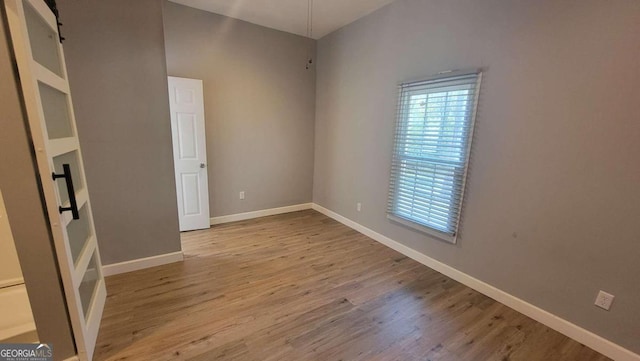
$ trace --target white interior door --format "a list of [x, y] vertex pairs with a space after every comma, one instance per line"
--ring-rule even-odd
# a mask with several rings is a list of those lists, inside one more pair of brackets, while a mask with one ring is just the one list
[[106, 291], [101, 265], [77, 132], [63, 51], [59, 39], [56, 18], [43, 0], [5, 0], [8, 22], [17, 63], [27, 116], [48, 215], [50, 222], [70, 319], [80, 360], [91, 360], [93, 353], [106, 297]]
[[178, 203], [180, 231], [185, 231], [210, 228], [209, 209], [208, 180], [206, 154], [206, 143], [202, 80], [173, 77], [168, 78], [174, 162]]

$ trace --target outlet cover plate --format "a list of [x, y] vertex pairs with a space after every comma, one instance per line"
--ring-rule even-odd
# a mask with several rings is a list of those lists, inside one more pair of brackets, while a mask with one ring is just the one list
[[601, 290], [599, 292], [595, 301], [595, 305], [608, 311], [610, 308], [615, 296]]

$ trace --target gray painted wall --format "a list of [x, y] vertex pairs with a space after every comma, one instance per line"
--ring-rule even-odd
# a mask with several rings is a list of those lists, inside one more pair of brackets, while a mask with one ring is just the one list
[[[219, 216], [310, 202], [312, 197], [315, 87], [315, 67], [305, 71], [305, 64], [308, 52], [314, 50], [316, 41], [172, 3], [164, 2], [166, 56], [168, 73], [173, 76], [203, 79], [204, 88], [208, 167], [211, 216]], [[245, 191], [246, 200], [239, 200], [239, 191]]]
[[180, 245], [171, 141], [161, 0], [140, 0], [136, 1], [116, 0], [105, 1], [91, 0], [83, 1], [59, 0], [58, 4], [63, 24], [62, 32], [66, 39], [64, 46], [79, 135], [83, 152], [88, 186], [91, 197], [98, 239], [103, 265], [179, 251]]
[[55, 360], [63, 360], [75, 355], [75, 345], [70, 325], [62, 286], [59, 276], [56, 256], [40, 191], [31, 141], [27, 131], [26, 117], [23, 112], [20, 92], [14, 66], [13, 53], [9, 46], [9, 33], [5, 26], [5, 8], [3, 0], [0, 4], [0, 80], [0, 113], [2, 117], [0, 136], [0, 184], [21, 267], [40, 341], [54, 344]]
[[[314, 201], [361, 224], [615, 342], [635, 352], [640, 352], [640, 288], [638, 284], [640, 249], [640, 159], [640, 3], [636, 0], [537, 1], [475, 0], [436, 1], [400, 0], [318, 41]], [[385, 213], [398, 82], [428, 76], [443, 70], [485, 67], [474, 144], [459, 243], [454, 246], [388, 222]], [[610, 313], [595, 307], [593, 302], [600, 288], [617, 296]], [[362, 212], [356, 212], [357, 201], [362, 201]]]

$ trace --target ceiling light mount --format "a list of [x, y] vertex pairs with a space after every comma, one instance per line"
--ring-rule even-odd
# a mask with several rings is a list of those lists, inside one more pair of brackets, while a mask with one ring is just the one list
[[[309, 39], [313, 39], [313, 0], [307, 0], [308, 4], [307, 13], [307, 36]], [[307, 61], [305, 66], [307, 70], [312, 66], [313, 62], [312, 53], [313, 51], [312, 46], [313, 46], [311, 41], [308, 50]]]

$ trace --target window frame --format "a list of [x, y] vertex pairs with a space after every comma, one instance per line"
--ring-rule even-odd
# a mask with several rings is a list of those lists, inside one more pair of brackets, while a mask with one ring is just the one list
[[[473, 142], [479, 95], [482, 78], [482, 69], [470, 69], [472, 70], [440, 72], [436, 75], [418, 80], [405, 81], [398, 84], [398, 93], [396, 123], [394, 130], [394, 138], [389, 183], [389, 191], [387, 211], [387, 219], [417, 231], [451, 243], [455, 244], [458, 237], [468, 175], [471, 149]], [[418, 91], [414, 88], [418, 85], [435, 81], [446, 81], [449, 77], [452, 83], [457, 79], [470, 76], [476, 76], [473, 98], [470, 102], [472, 108], [469, 113], [468, 126], [468, 133], [466, 139], [466, 148], [462, 156], [464, 156], [460, 181], [460, 192], [453, 195], [458, 197], [457, 203], [457, 216], [452, 234], [445, 232], [394, 213], [394, 209], [398, 198], [400, 183], [400, 170], [395, 170], [394, 166], [405, 158], [400, 152], [399, 140], [404, 136], [400, 133], [402, 129], [407, 127], [409, 112], [404, 112], [409, 105], [411, 95], [415, 95]], [[436, 164], [436, 162], [425, 160], [425, 164]], [[424, 94], [436, 93], [425, 90]], [[451, 206], [456, 206], [453, 202]]]

